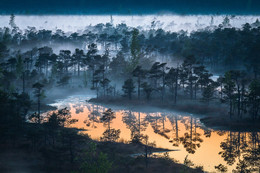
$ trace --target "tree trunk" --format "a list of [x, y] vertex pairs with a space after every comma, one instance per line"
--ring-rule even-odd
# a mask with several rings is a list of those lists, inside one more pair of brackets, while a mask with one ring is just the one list
[[232, 100], [230, 98], [230, 104], [229, 102], [230, 106], [229, 104], [230, 110], [229, 109], [230, 120], [232, 117]]
[[177, 103], [177, 98], [178, 84], [178, 70], [177, 68], [177, 73], [175, 81], [175, 89], [174, 102], [175, 106]]
[[22, 85], [23, 91], [24, 94], [25, 92], [25, 72], [23, 70], [22, 79], [22, 84], [23, 86]]
[[40, 95], [38, 98], [38, 123], [40, 123]]
[[141, 86], [140, 82], [141, 83], [140, 79], [140, 75], [138, 78], [138, 98], [140, 101], [140, 84]]
[[195, 101], [196, 100], [197, 88], [197, 83], [195, 83], [194, 96]]
[[194, 82], [190, 81], [190, 95], [191, 101], [193, 98], [193, 83]]
[[80, 75], [80, 64], [78, 62], [78, 78]]
[[238, 90], [238, 102], [237, 109], [238, 113], [237, 111], [238, 118], [241, 118], [241, 96], [240, 87], [239, 84], [237, 88]]

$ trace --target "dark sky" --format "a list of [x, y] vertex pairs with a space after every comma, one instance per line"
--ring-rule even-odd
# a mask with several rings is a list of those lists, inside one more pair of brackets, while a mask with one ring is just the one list
[[0, 14], [12, 14], [10, 13], [19, 14], [148, 14], [163, 13], [167, 12], [181, 14], [260, 14], [260, 0], [0, 0]]

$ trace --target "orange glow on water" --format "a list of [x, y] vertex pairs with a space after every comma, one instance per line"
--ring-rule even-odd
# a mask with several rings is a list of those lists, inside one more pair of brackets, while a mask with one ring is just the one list
[[[156, 146], [158, 147], [170, 149], [176, 149], [180, 151], [169, 152], [169, 156], [180, 163], [183, 163], [186, 156], [188, 155], [188, 159], [192, 161], [195, 166], [203, 166], [205, 171], [216, 172], [215, 166], [222, 164], [227, 166], [229, 172], [236, 168], [237, 158], [235, 158], [235, 163], [230, 166], [226, 163], [219, 153], [219, 152], [223, 150], [221, 147], [221, 142], [225, 142], [230, 137], [229, 132], [217, 131], [204, 127], [199, 121], [199, 119], [191, 116], [182, 116], [181, 114], [160, 112], [147, 113], [143, 112], [133, 112], [121, 109], [122, 110], [114, 110], [116, 118], [111, 121], [111, 128], [118, 129], [121, 131], [119, 139], [123, 139], [125, 141], [131, 141], [131, 131], [136, 130], [136, 132], [144, 135], [148, 135], [149, 139], [149, 142], [155, 142]], [[71, 114], [73, 119], [78, 119], [78, 122], [77, 122], [71, 126], [74, 127], [85, 129], [87, 134], [93, 139], [99, 140], [106, 128], [99, 119], [107, 108], [82, 101], [78, 103], [74, 100], [65, 105], [70, 108]], [[61, 103], [59, 106], [64, 106]], [[174, 142], [176, 145], [172, 146]]]

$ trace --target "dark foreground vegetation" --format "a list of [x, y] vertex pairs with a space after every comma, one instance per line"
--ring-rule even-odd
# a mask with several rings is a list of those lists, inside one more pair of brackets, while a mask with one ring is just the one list
[[[44, 101], [48, 92], [68, 89], [74, 91], [90, 89], [96, 93], [97, 101], [114, 103], [139, 104], [148, 104], [182, 110], [210, 116], [202, 119], [206, 124], [217, 126], [235, 126], [239, 128], [244, 125], [253, 127], [252, 122], [258, 127], [260, 107], [260, 83], [259, 79], [260, 65], [260, 21], [244, 25], [240, 29], [232, 27], [229, 22], [230, 18], [226, 17], [221, 25], [217, 26], [211, 25], [203, 30], [190, 33], [182, 31], [177, 33], [167, 32], [161, 29], [155, 30], [156, 21], [152, 22], [150, 30], [130, 28], [124, 24], [114, 26], [110, 23], [86, 27], [86, 30], [75, 33], [65, 33], [60, 30], [53, 31], [41, 30], [31, 27], [22, 32], [15, 24], [15, 17], [13, 14], [10, 19], [10, 27], [0, 28], [0, 129], [1, 149], [5, 150], [0, 159], [4, 160], [6, 152], [13, 152], [15, 158], [20, 158], [16, 154], [20, 152], [22, 156], [27, 152], [31, 152], [31, 157], [37, 161], [31, 165], [37, 170], [60, 172], [66, 171], [93, 172], [122, 172], [122, 170], [148, 172], [158, 172], [158, 168], [166, 168], [165, 172], [175, 170], [196, 171], [174, 163], [166, 158], [157, 159], [144, 157], [132, 158], [129, 154], [140, 149], [134, 149], [126, 153], [119, 149], [135, 147], [148, 151], [147, 138], [136, 140], [139, 145], [129, 144], [114, 144], [120, 131], [110, 128], [110, 122], [113, 118], [112, 110], [106, 111], [101, 119], [107, 128], [101, 142], [93, 141], [86, 136], [78, 134], [79, 130], [65, 128], [76, 120], [71, 119], [69, 110], [65, 109], [55, 111], [43, 116]], [[170, 166], [158, 166], [161, 164]]]

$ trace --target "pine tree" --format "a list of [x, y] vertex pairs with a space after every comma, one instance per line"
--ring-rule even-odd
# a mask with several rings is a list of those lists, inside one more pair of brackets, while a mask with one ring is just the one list
[[132, 79], [127, 79], [124, 83], [124, 85], [122, 87], [123, 93], [124, 91], [124, 96], [128, 97], [131, 101], [132, 97], [132, 95], [135, 91], [134, 92], [135, 87]]
[[232, 79], [231, 73], [230, 72], [226, 72], [225, 74], [224, 83], [224, 87], [223, 92], [224, 96], [222, 101], [230, 103], [229, 104], [229, 114], [230, 118], [232, 118], [233, 112], [233, 108], [234, 98], [235, 94], [234, 94], [236, 89], [235, 88], [235, 84], [233, 80]]
[[33, 88], [35, 89], [34, 93], [36, 98], [37, 96], [37, 103], [38, 111], [37, 116], [38, 122], [36, 123], [40, 123], [41, 122], [40, 118], [40, 114], [41, 98], [45, 95], [42, 93], [44, 93], [43, 89], [44, 85], [38, 82], [34, 84], [33, 83]]

